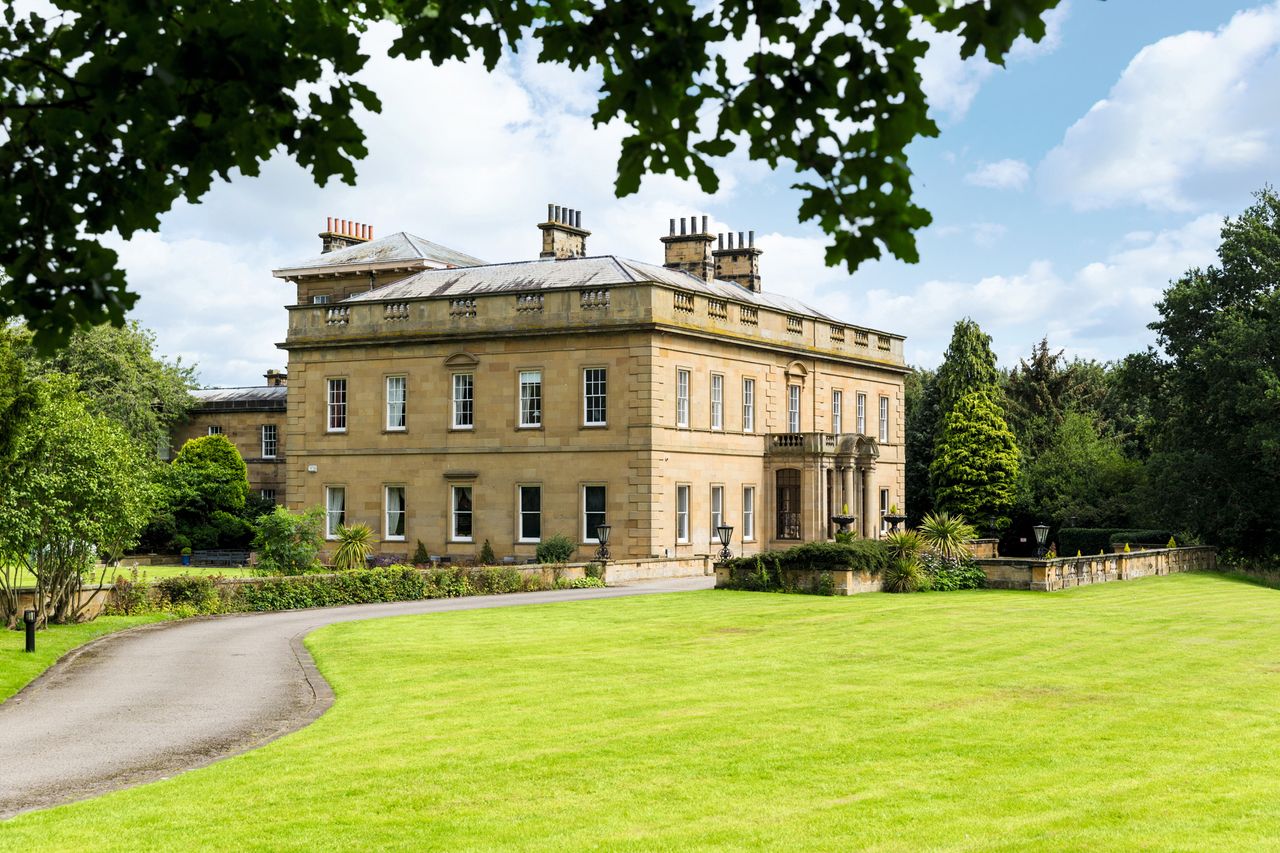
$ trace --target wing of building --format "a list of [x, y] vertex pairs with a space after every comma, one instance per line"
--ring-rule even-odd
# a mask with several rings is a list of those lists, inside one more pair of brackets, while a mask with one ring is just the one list
[[890, 506], [903, 507], [903, 338], [857, 325], [762, 288], [761, 252], [747, 235], [712, 235], [694, 219], [670, 221], [662, 266], [609, 255], [588, 255], [580, 212], [550, 206], [540, 231], [542, 250], [538, 259], [493, 265], [404, 232], [374, 240], [368, 227], [330, 220], [320, 256], [273, 271], [295, 287], [289, 307], [287, 419], [276, 450], [286, 474], [276, 493], [292, 507], [325, 506], [329, 533], [342, 523], [370, 525], [383, 553], [408, 554], [420, 540], [432, 553], [472, 558], [487, 539], [498, 555], [532, 556], [540, 539], [559, 533], [571, 537], [584, 560], [594, 553], [603, 524], [614, 557], [688, 556], [719, 551], [716, 527], [733, 526], [733, 550], [741, 554], [832, 537], [834, 515], [854, 516], [862, 536], [877, 536]]

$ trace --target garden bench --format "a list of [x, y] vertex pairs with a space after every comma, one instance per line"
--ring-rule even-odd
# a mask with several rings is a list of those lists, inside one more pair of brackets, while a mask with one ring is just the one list
[[249, 564], [250, 552], [245, 550], [219, 549], [213, 550], [196, 550], [193, 554], [192, 565], [199, 566], [239, 567]]

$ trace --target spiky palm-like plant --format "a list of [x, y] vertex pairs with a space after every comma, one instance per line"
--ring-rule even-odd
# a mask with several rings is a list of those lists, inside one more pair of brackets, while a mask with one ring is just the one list
[[897, 558], [891, 561], [883, 574], [883, 589], [888, 592], [895, 593], [915, 592], [926, 586], [927, 580], [925, 573], [916, 559], [912, 558]]
[[925, 544], [918, 532], [911, 530], [886, 533], [883, 538], [891, 557], [895, 559], [915, 559], [925, 548]]
[[366, 564], [366, 559], [371, 550], [370, 538], [373, 533], [368, 525], [360, 523], [349, 526], [344, 525], [339, 527], [337, 533], [339, 541], [339, 545], [334, 555], [333, 565], [336, 570], [346, 570], [364, 568]]
[[917, 531], [926, 548], [942, 556], [958, 559], [969, 554], [966, 544], [976, 538], [976, 530], [959, 515], [952, 515], [946, 512], [938, 512], [925, 515]]

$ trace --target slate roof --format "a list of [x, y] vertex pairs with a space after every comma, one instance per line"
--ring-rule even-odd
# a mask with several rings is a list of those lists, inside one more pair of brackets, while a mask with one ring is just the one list
[[388, 236], [329, 252], [301, 261], [289, 264], [273, 271], [277, 275], [298, 271], [329, 267], [339, 267], [402, 262], [429, 261], [460, 267], [482, 265], [485, 261], [406, 232], [398, 232]]
[[796, 300], [778, 294], [750, 291], [734, 283], [720, 280], [705, 281], [686, 272], [609, 255], [566, 259], [542, 259], [519, 262], [422, 271], [390, 284], [348, 297], [344, 302], [379, 301], [428, 297], [455, 297], [493, 293], [579, 288], [646, 282], [665, 284], [719, 299], [727, 299], [840, 324], [844, 322]]
[[248, 387], [201, 389], [191, 391], [190, 395], [196, 402], [199, 409], [208, 411], [244, 409], [275, 409], [284, 410], [287, 396], [287, 386], [254, 386]]

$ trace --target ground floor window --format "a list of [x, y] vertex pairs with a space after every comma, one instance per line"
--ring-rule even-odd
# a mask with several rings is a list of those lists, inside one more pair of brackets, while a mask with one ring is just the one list
[[777, 509], [776, 538], [780, 540], [797, 540], [801, 538], [801, 516], [800, 512], [801, 472], [797, 469], [782, 469], [776, 472], [776, 505]]
[[386, 515], [385, 524], [386, 538], [392, 540], [405, 540], [405, 488], [401, 486], [387, 486], [385, 492], [385, 499]]
[[451, 491], [452, 520], [451, 527], [451, 537], [454, 542], [473, 542], [472, 517], [473, 512], [472, 497], [472, 486], [452, 486]]
[[219, 425], [211, 425], [207, 427], [207, 435], [211, 436], [214, 435], [219, 435], [223, 434], [223, 427]]
[[755, 486], [743, 486], [742, 533], [743, 541], [754, 541], [755, 537], [754, 508], [755, 498]]
[[676, 537], [677, 543], [689, 543], [689, 501], [690, 487], [686, 485], [677, 485], [676, 490]]
[[724, 487], [717, 485], [711, 487], [710, 495], [711, 505], [711, 541], [713, 545], [718, 541], [718, 528], [724, 524]]
[[890, 496], [889, 489], [883, 487], [879, 493], [880, 505], [881, 531], [888, 531], [888, 524], [884, 519], [889, 513], [890, 503], [889, 505]]
[[597, 527], [606, 524], [606, 487], [602, 485], [588, 485], [583, 487], [583, 542], [598, 542]]
[[326, 521], [325, 530], [326, 538], [336, 539], [339, 528], [345, 525], [345, 487], [329, 486], [326, 490]]
[[519, 540], [523, 542], [538, 542], [541, 537], [541, 486], [519, 486]]
[[264, 501], [269, 501], [275, 504], [276, 498], [276, 489], [267, 489], [265, 488], [260, 490], [260, 498]]

